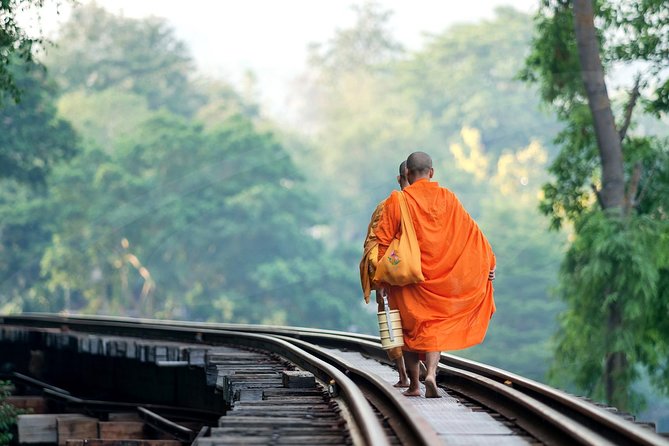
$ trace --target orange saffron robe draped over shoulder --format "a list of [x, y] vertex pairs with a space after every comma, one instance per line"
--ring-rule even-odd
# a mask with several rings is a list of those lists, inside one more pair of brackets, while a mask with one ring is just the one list
[[372, 215], [364, 243], [363, 254], [359, 267], [361, 284], [365, 301], [367, 303], [369, 303], [371, 291], [375, 288], [372, 280], [376, 271], [378, 256], [378, 241], [375, 232], [377, 226], [380, 220], [381, 214], [384, 207], [384, 200], [377, 205]]
[[[404, 189], [410, 214], [414, 224], [421, 253], [421, 264], [425, 282], [399, 287], [390, 287], [389, 292], [400, 311], [404, 333], [405, 349], [418, 352], [428, 352], [461, 349], [480, 343], [485, 336], [491, 316], [495, 311], [492, 281], [488, 280], [489, 273], [495, 266], [496, 261], [491, 246], [475, 222], [452, 192], [435, 182], [421, 179]], [[378, 242], [378, 260], [383, 256], [392, 239], [400, 235], [400, 212], [398, 192], [394, 191], [387, 200], [375, 232]]]

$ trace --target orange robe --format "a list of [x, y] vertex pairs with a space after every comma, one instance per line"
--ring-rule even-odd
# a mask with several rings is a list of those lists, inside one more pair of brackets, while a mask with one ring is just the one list
[[[495, 266], [496, 261], [491, 246], [476, 223], [467, 212], [454, 194], [437, 183], [422, 179], [404, 189], [410, 214], [416, 231], [417, 240], [421, 250], [421, 265], [425, 282], [399, 287], [389, 287], [389, 293], [400, 311], [406, 350], [426, 352], [461, 349], [480, 343], [484, 338], [491, 317], [495, 310], [492, 282], [488, 278], [489, 273]], [[398, 192], [393, 192], [386, 201], [380, 220], [375, 232], [378, 242], [378, 260], [383, 256], [392, 239], [400, 235], [400, 212]]]
[[378, 256], [378, 243], [375, 230], [378, 225], [384, 205], [384, 200], [377, 205], [372, 215], [368, 228], [367, 235], [365, 239], [362, 258], [359, 267], [361, 284], [365, 301], [367, 303], [369, 303], [371, 291], [376, 288], [372, 281], [376, 271]]

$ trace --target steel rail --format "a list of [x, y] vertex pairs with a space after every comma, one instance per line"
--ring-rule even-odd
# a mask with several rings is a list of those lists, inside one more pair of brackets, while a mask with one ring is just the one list
[[[619, 444], [654, 446], [669, 446], [669, 440], [643, 427], [582, 399], [541, 383], [504, 370], [450, 354], [442, 353], [440, 364], [451, 367], [443, 370], [452, 374], [455, 370], [471, 372], [516, 390], [542, 404], [536, 406], [535, 412], [543, 412], [546, 407], [552, 409], [554, 413], [561, 414], [589, 428], [600, 436]], [[355, 333], [346, 333], [308, 328], [294, 327], [255, 326], [251, 328], [256, 332], [288, 334], [301, 339], [308, 339], [312, 342], [324, 343], [333, 347], [345, 343], [352, 349], [362, 348], [365, 352], [384, 362], [389, 363], [377, 337]], [[573, 431], [573, 426], [566, 426], [566, 431]], [[520, 398], [520, 394], [515, 394], [513, 399]], [[222, 324], [221, 329], [225, 329], [226, 324]], [[474, 374], [469, 377], [474, 380]], [[522, 398], [525, 404], [526, 398]]]
[[546, 385], [504, 370], [452, 355], [442, 354], [440, 363], [453, 369], [464, 370], [475, 373], [512, 388], [550, 407], [590, 428], [618, 444], [623, 444], [653, 446], [669, 446], [669, 440], [651, 431], [595, 405], [587, 402], [582, 399]]
[[174, 422], [144, 407], [141, 406], [136, 408], [141, 416], [148, 425], [157, 430], [173, 437], [184, 443], [192, 443], [197, 434], [193, 430]]
[[49, 321], [56, 317], [60, 318], [65, 325], [69, 321], [92, 321], [125, 322], [131, 324], [141, 324], [162, 325], [172, 327], [180, 327], [197, 329], [203, 328], [238, 331], [266, 334], [281, 334], [292, 335], [296, 333], [319, 335], [327, 334], [340, 336], [344, 335], [348, 337], [378, 342], [378, 336], [368, 335], [360, 333], [346, 332], [308, 327], [302, 327], [271, 325], [257, 325], [211, 322], [202, 322], [140, 318], [120, 316], [67, 314], [60, 314], [35, 312], [16, 315], [0, 315], [0, 324], [3, 318], [29, 318], [33, 320], [42, 320]]
[[546, 444], [575, 444], [605, 446], [615, 445], [599, 433], [583, 426], [574, 420], [519, 391], [493, 380], [471, 372], [446, 366], [439, 364], [437, 380], [451, 389], [503, 415], [512, 420], [519, 426]]
[[281, 337], [320, 358], [335, 365], [359, 386], [364, 389], [367, 394], [380, 405], [385, 406], [377, 408], [385, 415], [395, 417], [394, 422], [396, 432], [403, 444], [414, 445], [442, 445], [443, 441], [429, 423], [411, 406], [406, 404], [405, 397], [401, 396], [392, 386], [374, 374], [356, 367], [349, 362], [319, 346], [297, 339], [282, 335]]
[[[443, 373], [453, 375], [455, 370], [471, 372], [467, 379], [485, 378], [504, 385], [498, 389], [514, 389], [512, 399], [523, 393], [539, 403], [534, 410], [538, 414], [545, 413], [545, 408], [553, 409], [571, 419], [570, 424], [578, 424], [618, 444], [634, 444], [650, 446], [669, 446], [669, 440], [653, 432], [579, 398], [524, 377], [500, 369], [448, 354], [441, 354], [440, 364], [451, 368], [441, 369]], [[247, 332], [281, 335], [306, 340], [314, 344], [335, 347], [345, 347], [354, 350], [360, 351], [381, 361], [390, 364], [385, 353], [382, 349], [378, 337], [373, 336], [300, 327], [254, 326], [246, 326], [238, 324], [210, 323], [175, 321], [158, 321], [147, 319], [118, 318], [128, 323], [141, 326], [149, 322], [156, 325], [187, 327], [195, 330], [200, 329], [228, 331], [242, 327]], [[117, 320], [117, 318], [107, 317], [74, 315], [76, 316], [59, 316], [62, 324], [79, 321], [96, 321], [100, 322]], [[35, 321], [42, 320], [53, 321], [53, 314], [30, 314], [22, 317]], [[573, 430], [574, 426], [565, 426], [563, 431], [568, 432]], [[524, 403], [518, 407], [525, 407]], [[13, 316], [7, 318], [17, 318]]]
[[30, 326], [55, 328], [64, 326], [84, 332], [100, 334], [158, 339], [168, 341], [199, 343], [215, 345], [226, 345], [245, 346], [274, 353], [312, 373], [333, 390], [333, 396], [342, 395], [353, 415], [349, 421], [355, 423], [366, 444], [372, 446], [385, 446], [389, 443], [384, 431], [371, 406], [354, 382], [336, 367], [284, 340], [269, 335], [228, 330], [221, 330], [199, 327], [170, 326], [164, 323], [156, 324], [145, 321], [134, 323], [130, 321], [114, 322], [113, 318], [72, 318], [65, 316], [39, 314], [41, 315], [4, 316], [0, 318], [0, 323], [6, 324], [11, 323]]
[[[535, 413], [545, 413], [562, 414], [559, 418], [564, 425], [561, 429], [567, 432], [575, 432], [575, 422], [587, 428], [592, 432], [618, 445], [669, 446], [669, 440], [652, 431], [577, 397], [538, 382], [501, 369], [449, 354], [441, 354], [440, 364], [447, 367], [440, 370], [452, 376], [456, 370], [473, 373], [466, 380], [472, 383], [486, 382], [485, 387], [489, 383], [482, 378], [486, 378], [503, 386], [497, 388], [501, 397], [510, 387], [518, 392], [507, 392], [511, 395], [503, 397], [510, 403], [517, 400], [520, 407], [525, 407]], [[323, 344], [335, 347], [344, 344], [355, 350], [361, 350], [380, 361], [390, 364], [378, 338], [352, 333], [334, 333], [327, 331], [320, 333], [314, 329], [297, 328], [292, 336], [318, 344]], [[525, 422], [530, 431], [537, 430], [537, 426]], [[258, 327], [257, 330], [270, 331], [269, 327]], [[535, 404], [531, 405], [526, 397], [535, 400]], [[286, 327], [282, 327], [281, 333], [286, 333]], [[584, 440], [588, 434], [579, 434]], [[499, 409], [501, 405], [495, 404], [495, 410]], [[587, 444], [599, 444], [593, 443], [583, 440]]]
[[94, 400], [77, 397], [67, 393], [63, 393], [47, 388], [43, 388], [43, 394], [48, 398], [66, 403], [69, 407], [77, 407], [84, 410], [85, 412], [93, 414], [107, 413], [120, 410], [132, 411], [142, 407], [155, 410], [165, 414], [169, 414], [177, 416], [184, 419], [195, 420], [205, 420], [208, 422], [216, 421], [220, 415], [213, 412], [195, 409], [155, 404], [148, 404], [132, 402]]
[[30, 386], [42, 389], [49, 389], [53, 391], [57, 392], [61, 394], [69, 395], [68, 391], [49, 384], [42, 381], [26, 375], [19, 373], [15, 372], [10, 375], [13, 380], [21, 382]]
[[[458, 390], [467, 397], [513, 420], [524, 429], [537, 438], [549, 444], [592, 444], [605, 446], [615, 444], [610, 442], [597, 432], [587, 428], [556, 410], [515, 389], [494, 380], [471, 371], [440, 365], [440, 383], [450, 387], [454, 384], [450, 378], [458, 377]], [[322, 335], [301, 332], [295, 336], [302, 338], [315, 338], [319, 341], [333, 347], [338, 347], [343, 343], [347, 344], [349, 348], [361, 350], [366, 354], [382, 362], [390, 364], [386, 354], [378, 342], [371, 342], [364, 339], [351, 340], [343, 338], [339, 335], [326, 334]]]

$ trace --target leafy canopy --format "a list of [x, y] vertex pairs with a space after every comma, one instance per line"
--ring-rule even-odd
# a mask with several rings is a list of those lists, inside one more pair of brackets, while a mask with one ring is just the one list
[[[568, 307], [561, 317], [552, 377], [557, 382], [574, 385], [581, 391], [625, 409], [638, 409], [644, 401], [631, 387], [643, 369], [650, 372], [658, 389], [667, 392], [668, 363], [657, 352], [667, 352], [667, 324], [657, 319], [658, 314], [667, 314], [666, 282], [669, 275], [666, 252], [669, 230], [667, 193], [669, 186], [669, 142], [663, 135], [646, 133], [635, 127], [645, 113], [666, 117], [669, 74], [666, 70], [669, 45], [669, 20], [665, 1], [595, 2], [595, 14], [601, 57], [606, 72], [614, 74], [623, 67], [636, 73], [620, 90], [612, 90], [618, 135], [622, 143], [625, 184], [624, 213], [619, 216], [603, 211], [597, 192], [602, 185], [600, 169], [602, 150], [595, 135], [593, 119], [581, 75], [571, 2], [544, 0], [536, 17], [532, 49], [520, 77], [538, 85], [544, 101], [552, 106], [564, 126], [554, 141], [561, 149], [549, 169], [554, 178], [543, 187], [542, 212], [551, 218], [553, 228], [558, 229], [567, 224], [574, 229], [573, 240], [562, 266], [559, 293]], [[611, 367], [612, 361], [619, 361], [617, 370]], [[617, 75], [619, 85], [623, 75]]]

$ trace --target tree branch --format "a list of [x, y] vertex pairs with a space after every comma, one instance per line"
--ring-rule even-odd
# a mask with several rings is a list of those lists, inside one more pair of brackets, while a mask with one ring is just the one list
[[604, 205], [600, 192], [594, 183], [591, 183], [590, 186], [596, 197], [598, 203], [602, 209], [604, 209]]
[[634, 167], [627, 192], [625, 198], [625, 202], [624, 209], [625, 215], [629, 214], [629, 211], [636, 206], [636, 196], [637, 194], [642, 172], [642, 166], [641, 162], [637, 162]]
[[640, 95], [640, 86], [641, 76], [637, 74], [634, 86], [630, 93], [630, 96], [627, 104], [625, 108], [624, 119], [621, 127], [619, 133], [620, 141], [623, 141], [626, 135], [628, 129], [630, 125], [633, 112], [635, 106]]

